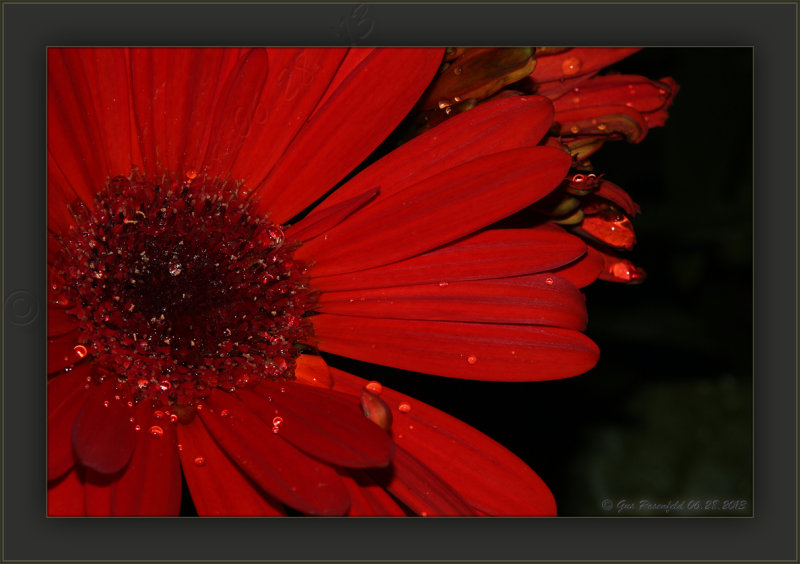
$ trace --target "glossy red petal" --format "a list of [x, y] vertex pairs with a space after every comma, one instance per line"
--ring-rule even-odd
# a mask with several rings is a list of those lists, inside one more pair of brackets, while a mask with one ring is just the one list
[[160, 411], [154, 412], [150, 406], [140, 403], [135, 410], [135, 421], [141, 428], [136, 434], [136, 445], [130, 461], [120, 478], [113, 483], [111, 495], [111, 514], [121, 516], [176, 516], [180, 513], [181, 499], [181, 475], [177, 444], [176, 424], [170, 423], [168, 418]]
[[84, 516], [86, 512], [84, 501], [84, 487], [77, 469], [73, 469], [58, 480], [48, 483], [47, 496], [47, 517], [65, 517]]
[[72, 444], [75, 455], [80, 463], [102, 474], [113, 474], [125, 467], [132, 455], [136, 440], [134, 426], [129, 420], [134, 416], [132, 407], [128, 407], [124, 399], [117, 399], [113, 391], [113, 383], [109, 377], [105, 382], [99, 385], [92, 383], [87, 398], [75, 421], [72, 431]]
[[433, 283], [377, 289], [321, 293], [316, 310], [325, 313], [397, 319], [479, 322], [488, 323], [546, 325], [584, 330], [586, 322], [585, 301], [583, 295], [570, 283], [556, 275], [537, 275], [496, 280]]
[[249, 126], [241, 142], [241, 147], [231, 168], [234, 179], [243, 179], [247, 189], [257, 190], [316, 108], [337, 70], [341, 68], [347, 49], [297, 49], [281, 48], [265, 50], [268, 61], [268, 72], [265, 83], [260, 91], [242, 91], [242, 95], [253, 96], [256, 104]]
[[47, 344], [47, 366], [48, 374], [54, 374], [74, 365], [87, 356], [87, 348], [79, 344], [80, 333], [77, 329], [73, 331], [48, 339]]
[[568, 137], [572, 135], [587, 136], [605, 136], [614, 134], [624, 136], [628, 142], [635, 143], [642, 141], [648, 132], [648, 126], [641, 113], [634, 109], [623, 105], [608, 105], [602, 106], [569, 109], [556, 112], [555, 122], [560, 126], [553, 133]]
[[[222, 132], [212, 130], [211, 126], [222, 88], [241, 56], [239, 49], [207, 49], [145, 48], [129, 50], [133, 112], [139, 131], [139, 143], [142, 159], [141, 165], [147, 174], [156, 174], [164, 169], [177, 173], [186, 168], [201, 168], [205, 163], [206, 150], [213, 136]], [[210, 171], [212, 175], [222, 174], [222, 171]], [[251, 99], [255, 96], [249, 93]]]
[[[441, 62], [441, 49], [380, 49], [373, 52], [361, 62], [302, 128], [266, 180], [261, 195], [260, 209], [271, 214], [271, 220], [283, 224], [323, 195], [367, 157], [402, 120], [422, 93]], [[405, 72], [397, 73], [396, 68], [403, 68]]]
[[536, 145], [552, 125], [553, 113], [552, 103], [547, 99], [539, 96], [526, 96], [489, 102], [450, 119], [435, 128], [403, 144], [344, 184], [329, 197], [323, 205], [331, 205], [359, 195], [379, 185], [381, 191], [378, 199], [386, 198], [412, 185], [481, 156], [516, 148]]
[[303, 452], [333, 465], [355, 468], [382, 467], [388, 465], [392, 456], [393, 445], [388, 435], [364, 416], [359, 402], [332, 391], [300, 384], [262, 382], [255, 391], [241, 390], [239, 395], [248, 408], [267, 425], [278, 430], [281, 437]]
[[349, 507], [349, 498], [347, 491], [335, 471], [300, 452], [275, 433], [240, 401], [231, 395], [220, 391], [215, 391], [200, 414], [202, 421], [223, 451], [257, 484], [277, 500], [304, 513], [314, 515], [344, 515]]
[[554, 273], [563, 278], [567, 279], [574, 285], [579, 288], [583, 288], [597, 280], [603, 268], [603, 259], [593, 248], [588, 247], [587, 252], [583, 257], [571, 264], [555, 270]]
[[380, 192], [377, 187], [352, 198], [331, 206], [314, 208], [306, 217], [291, 228], [290, 234], [291, 238], [297, 241], [307, 241], [316, 237], [329, 230], [363, 206]]
[[64, 308], [52, 307], [48, 307], [47, 318], [47, 334], [49, 338], [62, 336], [78, 329], [80, 325], [76, 317], [66, 312]]
[[322, 291], [353, 290], [365, 288], [381, 288], [404, 285], [501, 278], [548, 271], [570, 263], [586, 253], [586, 245], [582, 240], [561, 230], [547, 228], [489, 230], [478, 233], [448, 245], [403, 261], [358, 272], [313, 278], [312, 286]]
[[48, 153], [78, 195], [86, 201], [90, 201], [93, 194], [104, 185], [109, 174], [129, 172], [131, 162], [135, 162], [139, 156], [135, 143], [136, 129], [131, 117], [129, 93], [131, 89], [125, 49], [50, 48], [48, 52]]
[[296, 360], [295, 377], [298, 382], [308, 385], [329, 389], [333, 386], [330, 369], [324, 360], [319, 355], [309, 354], [300, 354]]
[[112, 515], [112, 492], [114, 483], [119, 477], [120, 473], [110, 475], [106, 474], [100, 474], [90, 469], [86, 469], [83, 473], [83, 482], [84, 504], [87, 516], [107, 517]]
[[536, 92], [540, 94], [554, 97], [570, 90], [576, 84], [612, 64], [637, 52], [640, 48], [604, 48], [591, 47], [587, 48], [574, 48], [555, 54], [542, 56], [537, 54], [536, 59], [536, 65], [530, 77], [536, 84]]
[[[399, 445], [428, 467], [446, 478], [449, 484], [475, 509], [485, 514], [511, 516], [555, 515], [556, 508], [553, 496], [542, 480], [514, 454], [482, 433], [453, 417], [415, 399], [384, 387], [380, 396], [391, 408], [393, 415], [392, 435]], [[335, 389], [355, 395], [366, 385], [367, 381], [334, 368]]]
[[286, 514], [281, 505], [267, 496], [240, 471], [218, 446], [198, 417], [191, 424], [178, 426], [179, 452], [182, 466], [195, 508], [200, 516], [279, 516]]
[[623, 104], [633, 108], [640, 112], [650, 112], [658, 110], [666, 104], [669, 99], [670, 91], [669, 86], [638, 75], [609, 75], [593, 77], [574, 89], [569, 95], [562, 96], [553, 102], [556, 112], [577, 107], [602, 106], [606, 105]]
[[601, 179], [597, 188], [593, 193], [594, 196], [600, 197], [608, 200], [616, 204], [625, 211], [628, 215], [633, 216], [637, 215], [640, 211], [639, 207], [625, 190], [613, 183], [605, 179]]
[[406, 516], [405, 510], [379, 485], [364, 471], [352, 470], [347, 474], [341, 473], [341, 477], [350, 494], [351, 504], [347, 516]]
[[384, 470], [371, 470], [370, 475], [389, 492], [416, 514], [422, 516], [469, 516], [475, 514], [470, 506], [445, 480], [404, 449], [398, 447], [391, 467]]
[[73, 370], [50, 379], [47, 384], [47, 460], [48, 480], [52, 480], [62, 475], [74, 466], [75, 461], [72, 450], [72, 431], [73, 425], [89, 393], [85, 388], [90, 371], [88, 362], [79, 365]]
[[379, 199], [327, 233], [325, 238], [318, 238], [298, 250], [298, 255], [313, 256], [317, 262], [311, 267], [314, 277], [361, 270], [405, 259], [468, 235], [533, 203], [554, 189], [563, 179], [570, 165], [570, 158], [562, 151], [546, 147], [510, 150], [479, 158], [425, 180], [387, 198]]
[[550, 327], [426, 321], [394, 320], [323, 314], [311, 318], [319, 348], [324, 351], [360, 360], [408, 370], [449, 377], [502, 381], [528, 381], [564, 378], [584, 373], [594, 366], [600, 353], [597, 346], [583, 334], [575, 330]]

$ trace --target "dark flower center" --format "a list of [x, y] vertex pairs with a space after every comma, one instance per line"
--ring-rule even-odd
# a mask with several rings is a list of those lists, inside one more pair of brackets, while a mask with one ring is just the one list
[[164, 176], [158, 182], [138, 175], [113, 177], [96, 197], [91, 213], [80, 201], [72, 207], [75, 224], [61, 239], [61, 248], [54, 265], [65, 281], [62, 291], [76, 306], [70, 311], [81, 320], [81, 344], [103, 372], [117, 376], [122, 387], [128, 387], [135, 401], [150, 400], [154, 406], [194, 406], [216, 386], [226, 390], [254, 385], [261, 379], [292, 379], [300, 345], [309, 342], [310, 325], [304, 318], [311, 305], [305, 266], [292, 259], [294, 247], [286, 243], [283, 228], [252, 212], [251, 201], [234, 184], [199, 176], [191, 170], [182, 179]]

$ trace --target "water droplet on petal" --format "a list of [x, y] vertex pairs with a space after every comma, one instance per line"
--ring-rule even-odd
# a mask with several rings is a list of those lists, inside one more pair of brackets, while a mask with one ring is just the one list
[[376, 381], [370, 381], [365, 386], [367, 390], [376, 395], [380, 395], [383, 389], [381, 384]]
[[179, 442], [177, 446], [179, 451], [183, 451], [183, 445], [180, 443]]
[[196, 178], [198, 174], [196, 170], [192, 169], [191, 169], [186, 172], [186, 178], [190, 180], [192, 180]]
[[440, 283], [439, 281], [439, 286], [442, 287], [446, 287], [450, 284], [446, 281], [441, 281]]
[[182, 273], [182, 265], [178, 259], [174, 258], [169, 262], [168, 267], [169, 272], [172, 276], [176, 276]]
[[450, 106], [451, 104], [450, 100], [445, 99], [440, 99], [442, 100], [439, 100], [437, 106], [438, 104], [439, 109], [444, 109]]
[[162, 437], [164, 432], [162, 428], [159, 426], [151, 426], [149, 429], [149, 435], [153, 438], [158, 439]]
[[84, 358], [87, 354], [87, 350], [85, 346], [81, 345], [78, 345], [74, 347], [75, 354], [79, 357], [77, 358]]
[[548, 277], [545, 279], [545, 283], [548, 285], [552, 285], [554, 284], [554, 280], [552, 277]]
[[158, 410], [153, 413], [154, 418], [158, 419], [162, 419], [164, 418], [164, 414], [162, 411]]
[[279, 416], [277, 416], [273, 418], [272, 422], [273, 426], [277, 427], [281, 425], [283, 422], [283, 418]]
[[580, 72], [582, 63], [581, 60], [575, 57], [571, 57], [566, 59], [562, 63], [562, 72], [564, 76], [574, 76]]
[[107, 400], [103, 402], [104, 407], [109, 407], [110, 403]]
[[195, 466], [199, 467], [203, 467], [206, 463], [206, 459], [202, 456], [198, 456], [193, 459], [193, 462]]
[[177, 415], [176, 414], [172, 414], [169, 418], [171, 423], [177, 423], [178, 419], [179, 419]]
[[460, 66], [455, 66], [454, 70], [453, 68], [453, 72], [455, 75], [459, 75], [462, 74], [463, 70], [464, 69]]
[[570, 132], [574, 134], [578, 134], [580, 131], [580, 127], [576, 125], [574, 125], [570, 127]]
[[223, 417], [227, 417], [230, 415], [229, 410], [225, 409], [224, 409], [220, 411], [220, 416]]
[[137, 426], [136, 424], [134, 428], [136, 432], [141, 430], [141, 426], [137, 424]]
[[478, 359], [477, 358], [476, 356], [472, 355], [471, 355], [467, 357], [467, 362], [472, 365], [476, 363]]
[[272, 429], [273, 434], [278, 434], [280, 430], [278, 426], [273, 426]]
[[402, 413], [407, 413], [411, 411], [411, 407], [409, 403], [404, 402], [398, 405], [398, 410]]

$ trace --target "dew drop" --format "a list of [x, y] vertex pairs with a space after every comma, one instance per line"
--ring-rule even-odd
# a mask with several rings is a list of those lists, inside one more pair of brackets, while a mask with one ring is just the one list
[[173, 415], [170, 415], [169, 419], [171, 423], [177, 423], [178, 419], [178, 416], [175, 414], [171, 414]]
[[461, 75], [463, 71], [463, 69], [461, 66], [457, 66], [453, 69], [453, 73], [456, 75]]
[[607, 129], [607, 125], [601, 123], [597, 125], [597, 129], [601, 131], [605, 131]]
[[194, 465], [198, 467], [202, 467], [206, 465], [206, 460], [203, 456], [198, 456], [193, 459], [193, 461]]
[[280, 430], [278, 426], [273, 426], [272, 429], [273, 434], [278, 434]]
[[129, 418], [129, 422], [132, 423], [136, 422], [135, 421], [135, 419], [136, 418], [133, 417]]
[[574, 134], [578, 134], [580, 131], [580, 127], [576, 125], [574, 125], [570, 127], [570, 132]]
[[153, 413], [154, 418], [158, 419], [162, 419], [164, 418], [164, 414], [162, 411], [158, 410]]
[[175, 257], [168, 263], [168, 268], [170, 275], [175, 276], [181, 275], [182, 269], [182, 264]]
[[87, 354], [87, 350], [85, 346], [81, 345], [78, 345], [74, 347], [75, 354], [81, 359], [84, 358]]
[[376, 395], [380, 395], [383, 389], [380, 383], [376, 381], [370, 381], [365, 386], [367, 390]]
[[183, 451], [183, 446], [180, 442], [179, 444], [178, 442], [177, 447], [179, 451]]
[[477, 361], [477, 357], [473, 355], [471, 355], [467, 357], [467, 362], [471, 365], [475, 364]]
[[575, 57], [571, 57], [566, 59], [562, 63], [562, 72], [564, 76], [574, 76], [580, 72], [582, 63], [581, 60]]
[[223, 417], [228, 417], [230, 414], [229, 410], [225, 409], [224, 409], [220, 411], [220, 416]]
[[141, 378], [137, 380], [137, 384], [138, 388], [142, 389], [147, 388], [149, 384], [148, 380], [144, 378]]
[[162, 437], [164, 432], [162, 428], [159, 426], [151, 426], [148, 431], [149, 435], [153, 438], [158, 439]]
[[404, 402], [398, 405], [398, 410], [402, 413], [407, 413], [411, 411], [411, 407], [409, 403]]
[[132, 401], [128, 401], [127, 403], [128, 407], [133, 407], [133, 403]]
[[108, 402], [107, 400], [103, 402], [104, 407], [109, 407], [109, 400]]
[[137, 426], [136, 424], [134, 428], [136, 432], [141, 430], [141, 426], [137, 424]]
[[279, 247], [283, 244], [284, 240], [284, 233], [279, 227], [275, 226], [271, 226], [266, 231], [274, 247]]
[[191, 169], [186, 172], [186, 177], [188, 180], [192, 180], [196, 178], [198, 174], [196, 170], [192, 169]]
[[548, 285], [552, 285], [554, 284], [554, 280], [552, 277], [548, 277], [545, 279], [545, 283]]
[[442, 287], [446, 287], [450, 284], [446, 281], [441, 281], [440, 283], [439, 281], [439, 286]]
[[440, 99], [437, 104], [439, 109], [444, 109], [450, 106], [451, 104], [450, 100], [444, 99]]
[[283, 422], [283, 418], [279, 416], [277, 416], [273, 418], [272, 422], [274, 427], [276, 427], [280, 426]]

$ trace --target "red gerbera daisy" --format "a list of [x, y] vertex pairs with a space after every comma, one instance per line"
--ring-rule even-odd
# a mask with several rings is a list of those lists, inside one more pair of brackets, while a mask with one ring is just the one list
[[582, 333], [587, 318], [580, 288], [595, 279], [602, 265], [580, 239], [551, 224], [527, 229], [492, 229], [492, 224], [542, 199], [565, 180], [573, 160], [563, 149], [537, 145], [551, 128], [554, 112], [550, 99], [532, 94], [489, 101], [417, 137], [362, 170], [358, 168], [418, 101], [443, 59], [435, 49], [51, 49], [48, 54], [48, 293], [48, 511], [50, 515], [174, 515], [179, 513], [182, 474], [201, 515], [281, 515], [288, 511], [320, 515], [548, 515], [556, 512], [552, 495], [536, 474], [510, 452], [472, 428], [420, 402], [328, 366], [319, 351], [383, 365], [448, 377], [515, 381], [561, 378], [586, 372], [597, 361], [598, 348]]

